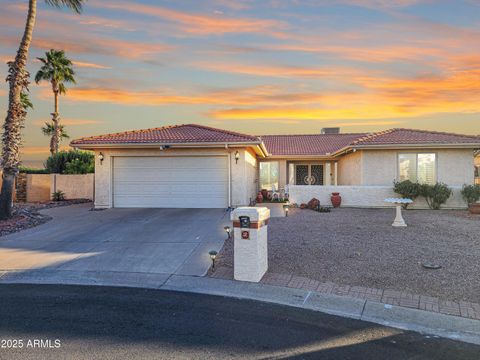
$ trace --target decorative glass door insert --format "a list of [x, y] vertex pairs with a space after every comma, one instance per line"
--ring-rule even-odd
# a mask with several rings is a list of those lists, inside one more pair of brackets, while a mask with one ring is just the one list
[[323, 165], [317, 164], [296, 164], [295, 167], [295, 185], [323, 185]]

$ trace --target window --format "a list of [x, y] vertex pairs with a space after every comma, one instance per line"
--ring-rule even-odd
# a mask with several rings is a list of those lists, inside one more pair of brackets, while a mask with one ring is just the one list
[[277, 191], [279, 187], [279, 162], [260, 162], [259, 166], [260, 168], [260, 189], [272, 190], [273, 185]]
[[402, 181], [409, 180], [413, 182], [432, 184], [436, 182], [436, 153], [404, 153], [398, 155], [399, 173], [399, 180]]

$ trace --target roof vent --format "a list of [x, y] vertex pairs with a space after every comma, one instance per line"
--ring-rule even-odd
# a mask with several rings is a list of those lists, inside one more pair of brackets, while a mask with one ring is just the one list
[[340, 132], [340, 127], [329, 127], [327, 128], [322, 128], [321, 130], [321, 134], [339, 134]]

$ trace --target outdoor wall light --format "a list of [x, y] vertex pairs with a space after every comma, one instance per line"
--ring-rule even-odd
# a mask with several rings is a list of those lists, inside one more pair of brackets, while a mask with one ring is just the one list
[[212, 269], [214, 272], [215, 268], [215, 260], [218, 253], [217, 251], [213, 250], [212, 249], [209, 253], [210, 258], [212, 261]]
[[225, 226], [224, 229], [227, 235], [227, 240], [231, 238], [231, 228], [229, 226]]
[[240, 157], [240, 155], [238, 151], [236, 151], [235, 154], [235, 159], [237, 165], [238, 163], [238, 161]]
[[101, 151], [98, 155], [98, 158], [101, 164], [103, 163], [104, 157], [103, 153]]

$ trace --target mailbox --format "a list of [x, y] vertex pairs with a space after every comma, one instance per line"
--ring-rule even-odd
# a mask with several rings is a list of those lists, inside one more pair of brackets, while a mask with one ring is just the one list
[[250, 217], [248, 216], [239, 216], [240, 227], [243, 228], [250, 228], [251, 223], [250, 221]]
[[234, 239], [234, 279], [244, 281], [259, 282], [268, 268], [268, 251], [267, 247], [268, 225], [270, 214], [269, 208], [263, 207], [239, 207], [234, 210], [231, 215], [231, 220], [233, 221]]

